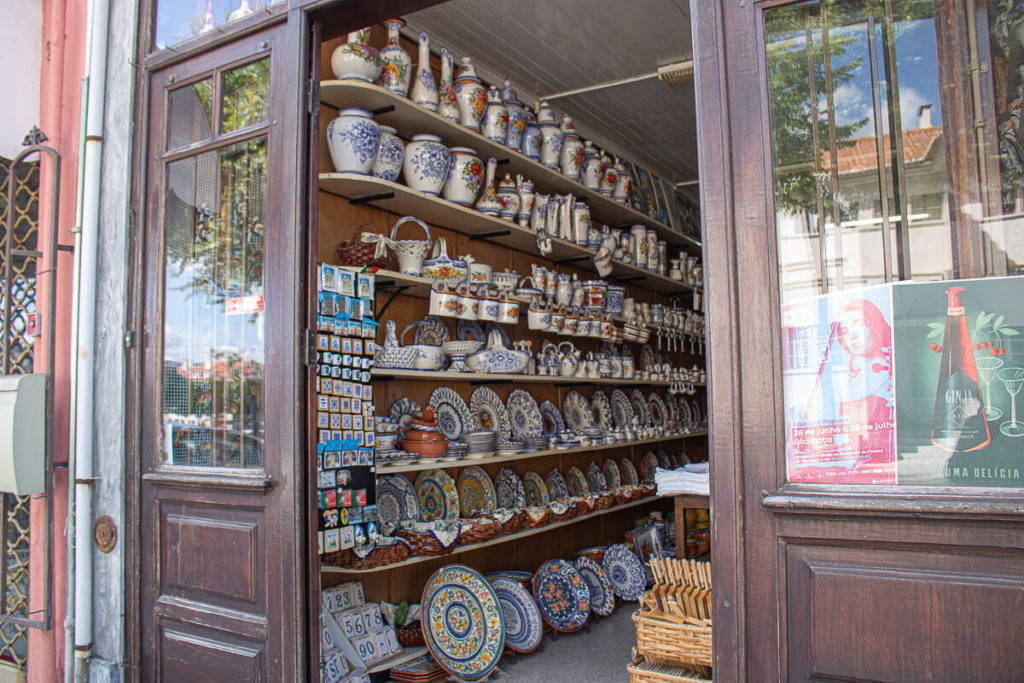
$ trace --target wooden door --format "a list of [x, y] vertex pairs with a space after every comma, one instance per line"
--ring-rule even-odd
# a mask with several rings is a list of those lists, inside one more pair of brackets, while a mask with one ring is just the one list
[[[1010, 395], [1020, 388], [1024, 348], [1007, 320], [1019, 321], [1020, 280], [991, 277], [1022, 272], [1020, 94], [1024, 86], [1024, 44], [1017, 36], [1022, 18], [1013, 3], [947, 1], [803, 2], [719, 0], [693, 3], [706, 281], [709, 298], [713, 547], [715, 579], [715, 680], [1005, 681], [1024, 679], [1020, 643], [1024, 635], [1024, 509], [1021, 505], [1024, 450]], [[947, 304], [944, 280], [962, 278], [968, 293], [1003, 287], [1001, 297], [965, 299], [967, 328], [977, 336], [962, 358], [974, 368], [975, 413], [990, 441], [973, 451], [958, 442], [945, 452], [937, 446], [935, 378], [921, 395], [901, 395], [901, 329], [920, 336], [915, 363], [938, 374], [945, 318], [964, 319], [963, 307]], [[883, 438], [829, 434], [814, 421], [822, 405], [831, 406], [835, 425], [878, 425], [895, 415], [896, 430]], [[900, 305], [907, 292], [937, 291], [935, 328], [923, 312], [917, 331], [899, 321], [918, 314]], [[856, 297], [855, 316], [829, 324], [822, 301], [841, 301]], [[896, 336], [888, 347], [870, 342], [885, 318]], [[873, 389], [859, 396], [848, 387], [877, 378]], [[856, 326], [864, 332], [860, 342], [850, 340]]]
[[150, 105], [141, 351], [144, 390], [139, 398], [141, 495], [140, 533], [141, 680], [190, 681], [279, 681], [303, 679], [304, 657], [301, 578], [304, 570], [301, 524], [296, 518], [302, 487], [295, 475], [301, 446], [295, 431], [301, 417], [299, 395], [297, 231], [285, 168], [299, 156], [281, 132], [289, 115], [281, 100], [294, 89], [279, 81], [287, 76], [286, 27], [268, 29], [151, 74]]

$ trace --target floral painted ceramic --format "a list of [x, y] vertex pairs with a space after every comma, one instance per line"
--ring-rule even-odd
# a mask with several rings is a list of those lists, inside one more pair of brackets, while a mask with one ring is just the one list
[[404, 158], [405, 147], [403, 143], [398, 137], [394, 128], [387, 126], [380, 126], [381, 135], [375, 160], [372, 170], [373, 176], [389, 181], [396, 181], [402, 169], [402, 162]]
[[483, 184], [484, 172], [484, 164], [473, 149], [462, 147], [453, 147], [449, 150], [451, 158], [450, 165], [451, 169], [443, 186], [443, 197], [448, 200], [464, 206], [472, 206]]
[[406, 148], [405, 158], [403, 168], [405, 182], [411, 188], [424, 193], [435, 195], [439, 194], [447, 177], [449, 164], [449, 156], [448, 149], [442, 144], [439, 136], [431, 134], [414, 134]]
[[454, 84], [460, 115], [460, 124], [475, 131], [479, 131], [487, 96], [487, 91], [476, 74], [475, 69], [468, 55], [463, 57], [461, 68]]
[[329, 123], [327, 133], [331, 157], [337, 173], [350, 173], [369, 174], [373, 169], [381, 136], [380, 126], [373, 121], [371, 112], [360, 108], [346, 108], [339, 111], [339, 116]]
[[504, 622], [507, 646], [514, 651], [522, 653], [532, 652], [541, 644], [543, 636], [543, 624], [538, 607], [527, 588], [515, 576], [501, 574], [489, 579], [498, 597]]
[[646, 578], [643, 565], [634, 552], [626, 544], [615, 544], [607, 548], [602, 559], [602, 567], [611, 583], [616, 596], [626, 601], [637, 601], [646, 589]]
[[461, 565], [450, 565], [440, 569], [431, 576], [424, 589], [421, 600], [421, 623], [425, 642], [430, 653], [440, 666], [453, 675], [463, 680], [476, 680], [486, 677], [500, 660], [505, 643], [505, 628], [498, 596], [488, 581], [476, 571]]
[[411, 59], [407, 52], [399, 44], [399, 30], [406, 25], [405, 20], [398, 18], [393, 18], [382, 23], [388, 33], [388, 44], [380, 51], [381, 71], [381, 83], [384, 88], [402, 97], [406, 96], [410, 83]]
[[429, 39], [426, 32], [420, 32], [419, 37], [419, 43], [418, 66], [416, 75], [408, 96], [414, 103], [431, 111], [437, 111], [439, 94], [430, 65]]
[[459, 122], [459, 107], [455, 89], [453, 83], [453, 61], [451, 53], [447, 47], [441, 47], [441, 77], [438, 89], [438, 106], [437, 113], [445, 118], [455, 122]]
[[415, 488], [419, 505], [420, 521], [427, 522], [440, 519], [455, 519], [459, 517], [460, 511], [458, 494], [455, 482], [444, 470], [435, 469], [423, 472], [417, 479]]
[[481, 131], [483, 135], [493, 142], [504, 144], [506, 140], [509, 119], [507, 108], [501, 98], [500, 93], [495, 86], [491, 86], [487, 96], [486, 104], [481, 122]]
[[381, 69], [380, 57], [376, 49], [369, 45], [370, 29], [363, 29], [356, 32], [349, 33], [347, 42], [339, 46], [332, 52], [331, 61], [332, 72], [338, 80], [360, 80], [372, 83], [376, 81]]
[[537, 570], [533, 582], [533, 594], [544, 620], [559, 632], [573, 632], [582, 628], [588, 620], [591, 606], [589, 590], [584, 579], [574, 566], [560, 558], [545, 563]]
[[590, 595], [591, 608], [594, 613], [600, 616], [608, 616], [613, 612], [615, 604], [615, 596], [613, 587], [607, 575], [601, 565], [589, 557], [581, 556], [576, 559], [575, 565], [587, 585]]

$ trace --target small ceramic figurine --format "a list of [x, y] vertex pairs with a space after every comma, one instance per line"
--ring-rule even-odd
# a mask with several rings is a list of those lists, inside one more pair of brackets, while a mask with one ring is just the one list
[[407, 24], [402, 18], [393, 18], [382, 23], [388, 33], [387, 45], [380, 52], [381, 70], [380, 83], [385, 89], [402, 97], [407, 95], [410, 83], [411, 58], [405, 50], [399, 44], [399, 30]]
[[438, 111], [438, 90], [430, 65], [429, 39], [427, 33], [424, 31], [419, 34], [419, 46], [417, 72], [410, 94], [410, 98], [414, 103], [431, 111]]

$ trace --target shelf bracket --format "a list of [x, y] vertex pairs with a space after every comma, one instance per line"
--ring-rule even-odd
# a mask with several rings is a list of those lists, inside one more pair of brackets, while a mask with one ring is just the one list
[[554, 259], [553, 261], [556, 265], [560, 265], [584, 261], [592, 257], [588, 255], [577, 255], [575, 256], [571, 256]]
[[511, 229], [504, 229], [502, 230], [498, 230], [475, 234], [468, 235], [468, 240], [474, 241], [509, 235], [511, 233]]
[[469, 385], [474, 386], [487, 385], [506, 384], [510, 383], [514, 380], [500, 379], [478, 379], [476, 380], [471, 380]]
[[398, 287], [391, 293], [389, 297], [381, 308], [377, 313], [377, 316], [381, 316], [387, 309], [396, 297], [406, 290], [410, 288], [409, 284]]
[[384, 192], [350, 198], [348, 200], [351, 205], [363, 204], [374, 201], [393, 198], [395, 196], [393, 191], [387, 191], [389, 192]]
[[647, 276], [643, 275], [627, 275], [625, 276], [620, 276], [615, 278], [615, 282], [629, 282], [642, 281], [647, 279]]
[[382, 107], [375, 109], [371, 110], [371, 112], [374, 116], [382, 114], [391, 112], [395, 110], [395, 105], [386, 105]]
[[510, 159], [508, 158], [502, 158], [497, 160], [497, 165], [504, 165], [510, 163]]

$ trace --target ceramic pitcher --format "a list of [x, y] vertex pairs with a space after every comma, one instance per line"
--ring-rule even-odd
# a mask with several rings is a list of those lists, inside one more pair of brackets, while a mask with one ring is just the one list
[[417, 73], [410, 92], [409, 97], [414, 103], [431, 111], [438, 111], [438, 89], [432, 72], [430, 68], [430, 60], [429, 39], [426, 31], [421, 31], [419, 35], [419, 47]]
[[483, 190], [479, 198], [476, 203], [475, 208], [482, 213], [493, 216], [498, 216], [502, 209], [502, 205], [497, 196], [497, 189], [494, 178], [497, 161], [495, 157], [490, 157], [487, 162], [486, 173]]
[[508, 123], [505, 144], [512, 149], [519, 149], [522, 141], [522, 135], [526, 125], [526, 113], [524, 104], [517, 97], [516, 91], [512, 88], [510, 80], [505, 78], [501, 92], [502, 99], [508, 114]]
[[437, 113], [449, 120], [459, 122], [459, 110], [458, 101], [453, 83], [453, 58], [447, 47], [441, 47], [441, 77], [438, 92], [438, 106]]
[[381, 69], [381, 83], [385, 89], [402, 97], [406, 96], [410, 85], [411, 59], [406, 51], [399, 44], [399, 30], [407, 24], [402, 18], [393, 18], [382, 23], [388, 34], [387, 45], [380, 51]]
[[480, 123], [486, 103], [486, 90], [477, 76], [471, 60], [468, 55], [462, 58], [462, 66], [454, 84], [460, 115], [460, 121], [462, 125], [475, 131], [479, 131]]
[[506, 139], [509, 119], [506, 105], [502, 101], [500, 94], [496, 86], [490, 86], [481, 123], [481, 132], [487, 139], [500, 144], [504, 144]]

